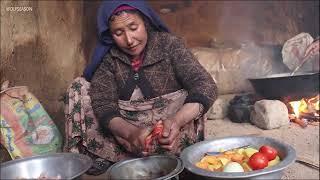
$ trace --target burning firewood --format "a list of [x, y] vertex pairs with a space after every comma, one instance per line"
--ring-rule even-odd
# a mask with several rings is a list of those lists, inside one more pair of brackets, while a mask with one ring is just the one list
[[306, 128], [308, 124], [306, 124], [308, 123], [303, 120], [299, 118], [295, 118], [291, 121], [298, 124], [303, 128]]
[[[298, 124], [302, 127], [305, 128], [308, 124], [313, 125], [317, 125], [319, 124], [319, 118], [320, 120], [319, 113], [319, 95], [316, 96], [308, 99], [304, 98], [299, 101], [292, 101], [287, 104], [289, 110], [293, 114], [289, 114], [289, 120]], [[317, 122], [318, 122], [318, 123], [314, 123]]]

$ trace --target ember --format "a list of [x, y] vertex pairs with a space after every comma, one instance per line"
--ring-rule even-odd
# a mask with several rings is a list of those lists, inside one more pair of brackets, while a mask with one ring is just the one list
[[294, 122], [297, 123], [303, 127], [306, 127], [308, 124], [313, 125], [318, 125], [320, 117], [319, 116], [319, 95], [316, 96], [311, 98], [304, 98], [299, 101], [292, 101], [287, 104], [288, 106], [289, 104], [289, 119]]

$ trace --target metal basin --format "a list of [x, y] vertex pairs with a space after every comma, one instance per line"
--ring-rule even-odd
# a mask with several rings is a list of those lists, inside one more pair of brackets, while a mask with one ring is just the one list
[[69, 153], [53, 153], [55, 154], [39, 155], [40, 156], [27, 157], [22, 159], [18, 159], [6, 162], [1, 164], [1, 179], [37, 179], [41, 176], [43, 176], [47, 179], [53, 179], [57, 178], [64, 179], [74, 179], [81, 176], [83, 174], [90, 168], [92, 164], [92, 160], [87, 156], [81, 154]]
[[[295, 161], [296, 157], [296, 152], [291, 146], [271, 138], [266, 137], [244, 136], [239, 136], [235, 137], [229, 137], [199, 142], [183, 150], [180, 156], [184, 164], [185, 168], [189, 171], [202, 179], [281, 179], [284, 170]], [[281, 162], [273, 167], [266, 168], [261, 170], [257, 170], [249, 172], [238, 173], [212, 172], [197, 168], [194, 164], [199, 161], [203, 157], [206, 152], [216, 151], [218, 152], [220, 148], [226, 149], [225, 150], [243, 146], [245, 145], [250, 145], [251, 147], [258, 148], [263, 145], [269, 145], [277, 149]]]
[[119, 162], [114, 164], [108, 169], [106, 174], [108, 179], [151, 179], [164, 180], [178, 178], [178, 174], [183, 170], [183, 164], [180, 158], [174, 156], [156, 155], [157, 156], [152, 156], [141, 158], [125, 160]]

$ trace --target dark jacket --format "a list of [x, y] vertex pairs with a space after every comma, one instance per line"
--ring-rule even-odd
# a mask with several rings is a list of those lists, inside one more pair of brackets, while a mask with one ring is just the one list
[[217, 88], [215, 83], [211, 76], [201, 65], [192, 54], [185, 46], [182, 40], [168, 33], [162, 32], [154, 32], [149, 35], [144, 55], [145, 55], [142, 66], [139, 71], [138, 78], [134, 79], [134, 73], [131, 67], [130, 57], [116, 47], [111, 48], [110, 52], [104, 57], [103, 61], [93, 76], [91, 83], [90, 94], [92, 101], [92, 107], [97, 118], [105, 125], [114, 117], [121, 117], [118, 105], [118, 100], [129, 100], [136, 85], [139, 86], [146, 99], [152, 98], [166, 94], [171, 93], [180, 89], [185, 89], [189, 93], [184, 103], [198, 102], [204, 106], [204, 112], [207, 112], [217, 97]]

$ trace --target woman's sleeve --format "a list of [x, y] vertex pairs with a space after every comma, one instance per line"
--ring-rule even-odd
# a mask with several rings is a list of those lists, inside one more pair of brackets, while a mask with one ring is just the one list
[[206, 70], [198, 61], [188, 48], [184, 44], [180, 38], [173, 37], [171, 43], [170, 52], [172, 52], [171, 57], [174, 68], [175, 74], [179, 82], [180, 82], [184, 89], [188, 91], [188, 95], [184, 103], [195, 103], [193, 102], [201, 103], [204, 107], [204, 113], [206, 113], [213, 104], [217, 97], [217, 87], [215, 82], [210, 74]]
[[91, 81], [90, 95], [92, 102], [91, 102], [94, 113], [103, 129], [106, 129], [110, 120], [115, 117], [121, 117], [119, 110], [118, 101], [117, 85], [115, 79], [113, 71], [112, 73], [112, 68], [108, 60], [109, 56], [107, 55], [99, 67], [96, 71]]

